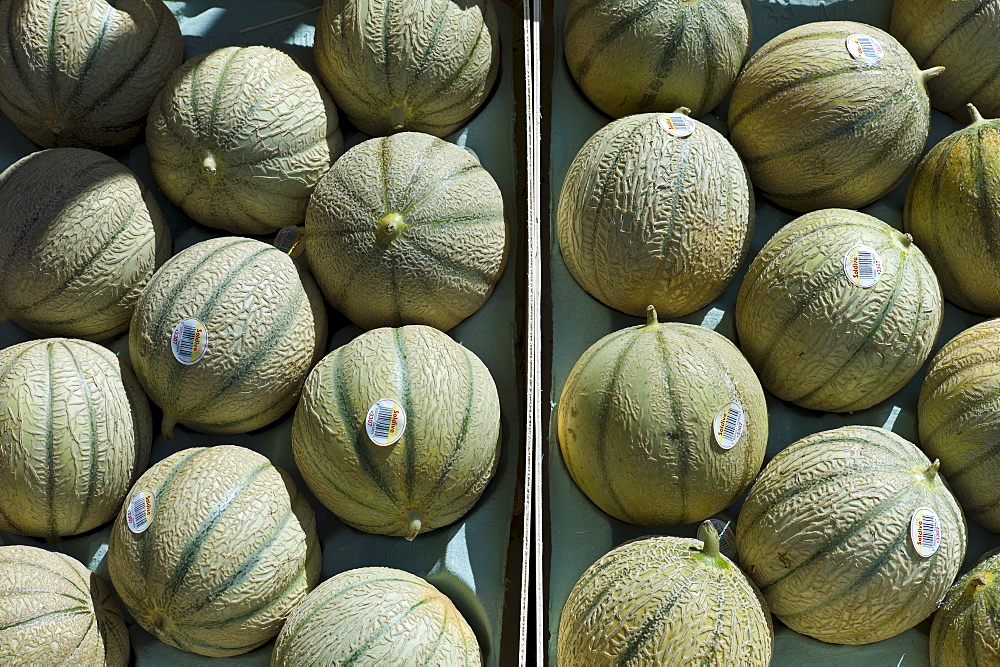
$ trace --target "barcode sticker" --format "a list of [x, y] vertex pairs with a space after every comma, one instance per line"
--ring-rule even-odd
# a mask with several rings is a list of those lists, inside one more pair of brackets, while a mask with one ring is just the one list
[[730, 522], [723, 521], [719, 519], [712, 518], [710, 521], [715, 527], [719, 536], [720, 548], [720, 552], [735, 562], [736, 558], [736, 547], [735, 536]]
[[727, 450], [732, 449], [742, 436], [746, 428], [746, 418], [745, 413], [741, 405], [734, 402], [730, 402], [722, 407], [715, 417], [713, 424], [713, 431], [717, 444], [723, 449]]
[[853, 58], [858, 61], [865, 64], [875, 64], [881, 61], [884, 56], [884, 51], [882, 45], [872, 36], [865, 34], [852, 34], [846, 38], [846, 47]]
[[196, 318], [186, 318], [177, 324], [174, 328], [171, 340], [171, 345], [174, 357], [182, 364], [190, 365], [199, 361], [206, 352], [208, 344], [207, 326]]
[[294, 258], [298, 257], [304, 251], [304, 228], [299, 226], [288, 226], [279, 230], [272, 244], [278, 249]]
[[938, 550], [941, 540], [941, 530], [939, 517], [934, 510], [928, 507], [921, 507], [913, 512], [910, 524], [910, 536], [913, 546], [922, 557], [928, 557], [932, 555]]
[[685, 137], [689, 136], [693, 133], [695, 126], [693, 121], [686, 115], [679, 113], [670, 113], [661, 115], [658, 119], [659, 126], [670, 134], [676, 137]]
[[153, 518], [155, 509], [155, 499], [153, 493], [148, 490], [140, 490], [133, 497], [129, 503], [126, 510], [126, 519], [129, 529], [134, 533], [143, 533], [149, 526]]
[[854, 245], [846, 254], [844, 258], [844, 272], [848, 279], [855, 285], [862, 288], [867, 288], [876, 284], [883, 273], [883, 265], [877, 251], [867, 245]]
[[396, 443], [402, 436], [406, 426], [406, 412], [398, 401], [388, 398], [384, 398], [374, 403], [368, 412], [366, 422], [366, 429], [369, 437], [373, 443], [382, 446], [388, 446]]

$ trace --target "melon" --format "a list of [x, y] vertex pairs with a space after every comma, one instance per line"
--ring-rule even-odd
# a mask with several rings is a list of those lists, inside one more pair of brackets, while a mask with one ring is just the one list
[[731, 141], [745, 162], [753, 182], [775, 203], [800, 212], [830, 207], [858, 208], [883, 196], [899, 184], [918, 162], [929, 132], [930, 107], [925, 83], [944, 69], [939, 67], [921, 71], [906, 50], [889, 34], [870, 25], [844, 21], [827, 21], [800, 25], [770, 40], [753, 55], [741, 72], [733, 88], [728, 117]]
[[266, 234], [303, 221], [311, 192], [344, 147], [336, 108], [320, 84], [284, 52], [262, 46], [222, 48], [190, 59], [174, 72], [150, 108], [146, 137], [153, 173], [163, 193], [198, 223], [240, 234]]
[[567, 4], [563, 28], [565, 57], [570, 73], [591, 102], [607, 115], [618, 118], [626, 115], [656, 111], [667, 112], [681, 106], [691, 108], [693, 116], [701, 116], [718, 106], [731, 88], [749, 52], [751, 40], [751, 22], [743, 0], [718, 0], [714, 2], [693, 2], [689, 0], [570, 0]]
[[973, 103], [989, 116], [1000, 116], [1000, 0], [901, 0], [892, 4], [890, 31], [909, 51], [920, 66], [945, 66], [947, 71], [928, 85], [932, 106], [948, 113], [958, 112], [967, 103]]
[[633, 115], [610, 123], [591, 137], [574, 158], [561, 188], [557, 216], [557, 230], [561, 254], [571, 274], [587, 292], [608, 306], [636, 316], [644, 315], [650, 303], [665, 317], [678, 317], [702, 308], [717, 298], [734, 278], [748, 250], [754, 222], [754, 199], [745, 168], [732, 146], [714, 129], [685, 115], [686, 108], [679, 113]]
[[323, 582], [293, 609], [276, 641], [271, 666], [319, 664], [336, 665], [370, 664], [455, 665], [482, 665], [479, 643], [470, 626], [449, 598], [422, 578], [401, 570], [384, 567], [364, 567], [343, 572]]
[[179, 25], [168, 7], [160, 0], [7, 0], [0, 5], [0, 100], [0, 109], [29, 139], [42, 146], [116, 147], [129, 143], [139, 135], [153, 99], [183, 58], [183, 45]]
[[162, 434], [171, 440], [177, 421], [195, 430], [210, 433], [244, 433], [270, 424], [294, 405], [308, 373], [322, 355], [326, 344], [326, 316], [321, 294], [309, 274], [297, 266], [289, 256], [270, 244], [242, 237], [222, 237], [199, 242], [174, 256], [155, 274], [136, 305], [129, 336], [130, 356], [135, 372], [150, 398], [163, 409]]
[[773, 650], [773, 630], [769, 613], [757, 589], [731, 560], [720, 553], [718, 535], [709, 521], [700, 526], [697, 539], [663, 536], [653, 536], [632, 540], [607, 553], [584, 572], [571, 591], [561, 614], [558, 633], [558, 665], [565, 667], [580, 665], [750, 665], [760, 667], [770, 664]]
[[3, 664], [72, 665], [106, 665], [110, 667], [124, 667], [129, 663], [130, 653], [129, 637], [121, 611], [109, 588], [100, 577], [92, 573], [78, 561], [68, 556], [29, 546], [0, 546], [0, 591], [3, 597], [0, 603], [0, 660]]
[[941, 325], [943, 310], [941, 291], [932, 268], [911, 238], [870, 215], [843, 209], [825, 209], [800, 216], [780, 229], [767, 243], [749, 267], [736, 301], [735, 320], [741, 349], [757, 373], [764, 388], [783, 399], [810, 409], [849, 413], [870, 407], [895, 394], [913, 377], [929, 355]]
[[964, 665], [972, 667], [984, 667], [1000, 663], [1000, 576], [1000, 553], [994, 551], [987, 554], [976, 566], [959, 578], [948, 592], [934, 617], [930, 632], [930, 663], [933, 667], [955, 665]]
[[107, 523], [116, 515], [130, 486], [146, 467], [150, 453], [152, 426], [147, 400], [132, 372], [111, 351], [91, 342], [68, 339], [44, 339], [25, 342], [0, 350], [0, 432], [4, 436], [0, 449], [0, 528], [14, 533], [52, 539], [82, 533]]
[[993, 316], [1000, 315], [1000, 251], [996, 239], [1000, 231], [1000, 126], [1000, 120], [984, 120], [974, 106], [970, 105], [972, 125], [950, 135], [933, 147], [919, 165], [909, 185], [903, 215], [904, 228], [926, 254], [938, 277], [945, 297], [962, 308]]
[[620, 520], [643, 525], [683, 524], [706, 519], [730, 505], [748, 488], [762, 465], [768, 437], [768, 417], [763, 391], [750, 366], [730, 340], [706, 328], [682, 323], [659, 323], [651, 306], [646, 324], [619, 330], [597, 341], [577, 360], [564, 385], [558, 407], [558, 437], [564, 463], [578, 486], [600, 509]]
[[309, 202], [306, 215], [305, 242], [309, 263], [321, 290], [334, 307], [364, 329], [422, 323], [446, 331], [477, 311], [487, 300], [504, 269], [507, 255], [507, 233], [502, 196], [496, 182], [477, 160], [460, 147], [427, 134], [408, 132], [363, 142], [346, 152], [321, 180]]
[[154, 197], [134, 173], [115, 160], [95, 151], [79, 148], [56, 148], [29, 154], [0, 173], [0, 257], [0, 313], [38, 336], [54, 335], [102, 341], [126, 330], [136, 301], [155, 270], [170, 256], [172, 238]]
[[152, 466], [138, 479], [111, 530], [106, 562], [111, 579], [124, 604], [141, 627], [169, 645], [206, 656], [231, 656], [248, 652], [275, 636], [289, 613], [317, 583], [322, 562], [313, 511], [289, 475], [260, 454], [233, 444], [180, 450]]
[[292, 425], [292, 449], [299, 472], [317, 498], [347, 524], [362, 531], [414, 539], [417, 535], [457, 521], [473, 507], [497, 469], [501, 431], [499, 396], [487, 366], [473, 353], [438, 330], [421, 324], [371, 330], [330, 353], [309, 374]]
[[317, 18], [314, 51], [319, 74], [339, 107], [359, 130], [376, 137], [407, 129], [443, 137], [464, 125], [488, 96], [496, 78], [500, 62], [499, 33], [496, 15], [490, 0], [408, 0], [404, 2], [385, 0], [325, 0]]
[[910, 628], [932, 614], [958, 572], [966, 551], [967, 533], [964, 515], [938, 472], [939, 462], [931, 463], [916, 446], [890, 431], [870, 426], [847, 426], [807, 436], [787, 447], [769, 462], [751, 489], [739, 515], [736, 537], [741, 568], [758, 584], [771, 611], [792, 630], [834, 644], [865, 644], [890, 638]]
[[921, 446], [928, 456], [940, 459], [942, 472], [971, 520], [994, 532], [1000, 532], [1000, 492], [995, 481], [1000, 471], [1000, 394], [1000, 320], [991, 320], [977, 324], [954, 337], [939, 351], [930, 364], [921, 389], [918, 405], [918, 420]]

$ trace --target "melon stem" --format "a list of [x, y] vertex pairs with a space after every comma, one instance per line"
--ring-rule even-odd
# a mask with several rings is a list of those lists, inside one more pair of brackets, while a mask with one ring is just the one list
[[980, 124], [986, 122], [986, 121], [975, 106], [971, 103], [965, 105], [969, 111], [971, 118], [971, 125], [975, 125]]
[[936, 458], [933, 463], [928, 467], [924, 474], [929, 481], [933, 481], [938, 472], [940, 465], [940, 461]]
[[685, 106], [682, 106], [677, 108], [674, 112], [675, 113], [681, 114], [689, 117], [691, 113], [691, 109]]
[[988, 584], [987, 578], [980, 574], [978, 574], [970, 578], [968, 589], [970, 592], [974, 593], [986, 587]]
[[213, 154], [208, 153], [204, 159], [202, 163], [203, 169], [206, 174], [210, 176], [215, 175], [217, 171], [217, 162]]
[[938, 67], [933, 67], [926, 70], [922, 70], [920, 73], [922, 81], [925, 83], [939, 75], [945, 70], [945, 66], [936, 66]]
[[420, 531], [422, 526], [422, 514], [419, 510], [413, 509], [408, 509], [405, 514], [404, 519], [408, 524], [408, 531], [405, 537], [406, 541], [413, 541]]
[[717, 559], [720, 555], [720, 544], [718, 532], [714, 525], [711, 521], [707, 520], [700, 525], [698, 532], [698, 537], [703, 543], [703, 547], [701, 553], [705, 556]]
[[177, 418], [166, 411], [164, 411], [161, 423], [161, 432], [165, 439], [171, 442], [175, 441], [174, 428], [177, 423]]
[[647, 319], [646, 326], [658, 324], [657, 313], [653, 305], [647, 305]]

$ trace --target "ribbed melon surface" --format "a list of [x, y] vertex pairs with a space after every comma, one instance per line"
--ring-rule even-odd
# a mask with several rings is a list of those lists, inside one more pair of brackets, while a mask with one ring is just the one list
[[[681, 524], [705, 519], [729, 506], [751, 483], [762, 465], [768, 437], [768, 417], [763, 391], [749, 364], [731, 342], [707, 328], [681, 323], [657, 323], [653, 312], [647, 324], [614, 332], [593, 344], [576, 363], [563, 388], [558, 407], [558, 436], [563, 459], [576, 484], [601, 509], [620, 520], [647, 525]], [[733, 421], [728, 440], [722, 418]]]
[[730, 90], [749, 51], [751, 30], [747, 9], [741, 0], [585, 0], [570, 0], [567, 4], [563, 28], [566, 60], [574, 79], [593, 103], [605, 113], [615, 118], [631, 114], [656, 111], [669, 112], [681, 106], [690, 107], [693, 116], [701, 116], [716, 107]]
[[972, 107], [972, 125], [950, 135], [933, 147], [919, 165], [909, 185], [903, 216], [904, 227], [926, 254], [940, 280], [945, 297], [960, 307], [992, 316], [1000, 315], [1000, 120], [986, 120]]
[[144, 531], [137, 533], [129, 527], [124, 506], [112, 529], [106, 560], [113, 584], [132, 616], [142, 627], [170, 646], [208, 656], [233, 656], [252, 650], [277, 634], [289, 612], [317, 582], [322, 559], [312, 509], [289, 476], [262, 455], [234, 444], [181, 450], [152, 466], [135, 484], [127, 500], [143, 489], [152, 492], [152, 515]]
[[128, 664], [130, 655], [129, 637], [121, 611], [108, 586], [79, 562], [69, 556], [29, 546], [0, 546], [0, 660], [3, 664], [72, 665], [106, 665], [110, 667], [123, 667]]
[[930, 664], [934, 667], [962, 666], [983, 667], [1000, 663], [1000, 646], [995, 639], [1000, 636], [1000, 554], [991, 551], [976, 566], [959, 578], [948, 592], [934, 618], [930, 631]]
[[46, 339], [25, 342], [0, 350], [0, 401], [6, 407], [0, 413], [0, 431], [5, 435], [0, 451], [0, 528], [19, 534], [52, 538], [82, 533], [108, 522], [116, 515], [129, 488], [149, 462], [152, 428], [148, 403], [133, 373], [108, 349], [85, 341], [66, 339]]
[[[473, 507], [497, 469], [501, 429], [499, 397], [490, 371], [477, 356], [436, 329], [421, 325], [371, 330], [325, 356], [309, 374], [292, 426], [292, 446], [298, 469], [316, 497], [347, 524], [364, 531], [413, 539], [418, 534], [455, 522]], [[402, 410], [395, 442], [367, 424], [381, 413], [374, 405], [389, 398]]]
[[667, 536], [652, 536], [629, 541], [606, 554], [585, 571], [569, 595], [561, 615], [558, 638], [558, 663], [559, 667], [629, 665], [740, 665], [763, 667], [770, 663], [773, 649], [773, 631], [769, 613], [757, 589], [732, 561], [719, 553], [718, 536], [710, 524], [699, 528], [699, 540]]
[[719, 296], [733, 279], [748, 250], [754, 222], [753, 194], [743, 165], [732, 146], [715, 129], [685, 116], [676, 122], [694, 125], [689, 136], [676, 136], [663, 113], [633, 115], [608, 124], [592, 136], [575, 157], [563, 183], [558, 205], [557, 226], [560, 249], [568, 270], [583, 288], [604, 304], [632, 315], [644, 315], [650, 303], [665, 317], [679, 317], [703, 307]]
[[[241, 237], [221, 237], [200, 242], [175, 255], [156, 273], [137, 304], [129, 335], [130, 357], [136, 373], [150, 398], [164, 410], [164, 434], [171, 438], [175, 421], [199, 431], [217, 433], [244, 433], [269, 424], [294, 405], [309, 371], [322, 354], [326, 340], [326, 315], [319, 290], [307, 273], [299, 269], [288, 255], [269, 244]], [[207, 346], [202, 357], [193, 364], [183, 365], [174, 354], [171, 338], [180, 323], [192, 318], [204, 323]]]
[[491, 0], [326, 0], [317, 18], [315, 42], [316, 63], [322, 79], [338, 105], [359, 130], [378, 137], [405, 129], [442, 137], [460, 128], [485, 100], [493, 86], [500, 65], [498, 24]]
[[0, 99], [0, 108], [31, 140], [43, 146], [118, 146], [132, 141], [140, 132], [151, 102], [183, 57], [183, 45], [178, 24], [168, 7], [159, 0], [9, 0], [0, 4]]
[[502, 195], [491, 175], [464, 149], [427, 134], [407, 132], [364, 142], [346, 152], [320, 182], [310, 200], [306, 216], [306, 249], [315, 278], [329, 301], [362, 328], [424, 324], [447, 331], [483, 306], [504, 269], [507, 253], [507, 233]]
[[[963, 513], [936, 468], [913, 444], [886, 430], [869, 426], [848, 426], [804, 437], [779, 453], [764, 469], [746, 498], [737, 523], [736, 536], [741, 568], [758, 584], [771, 611], [792, 630], [827, 642], [839, 644], [865, 644], [892, 637], [915, 625], [932, 613], [959, 571], [966, 549], [967, 533]], [[939, 520], [940, 544], [929, 556], [918, 552], [912, 538], [914, 514], [921, 508], [931, 508]]]
[[989, 116], [1000, 116], [1000, 41], [996, 38], [1000, 29], [1000, 0], [906, 0], [892, 3], [890, 31], [909, 51], [921, 67], [944, 66], [946, 71], [928, 85], [933, 107], [949, 113], [959, 112], [966, 103], [973, 103]]
[[319, 664], [354, 665], [358, 664], [467, 665], [482, 665], [478, 642], [471, 628], [451, 600], [422, 578], [397, 569], [381, 567], [365, 567], [341, 573], [317, 586], [305, 599], [294, 608], [277, 639], [271, 661], [272, 666]]
[[0, 175], [0, 275], [0, 314], [39, 335], [61, 335], [101, 341], [124, 331], [128, 326], [133, 307], [153, 273], [170, 255], [171, 241], [169, 230], [153, 195], [133, 172], [113, 159], [95, 151], [76, 148], [58, 148], [33, 153], [17, 161]]
[[[775, 203], [797, 211], [809, 211], [829, 207], [858, 208], [885, 195], [901, 182], [918, 161], [928, 135], [930, 105], [924, 83], [938, 71], [921, 72], [907, 51], [889, 34], [866, 24], [843, 21], [827, 21], [800, 25], [772, 39], [750, 58], [733, 87], [728, 119], [731, 141], [745, 162], [753, 182]], [[846, 39], [858, 33], [875, 38], [885, 53], [878, 62], [869, 64], [855, 59], [848, 50]]]
[[890, 397], [911, 379], [927, 358], [940, 329], [943, 313], [941, 291], [934, 273], [920, 249], [907, 236], [870, 215], [843, 209], [825, 209], [801, 216], [784, 226], [770, 239], [749, 267], [737, 300], [735, 317], [741, 349], [756, 371], [763, 386], [780, 398], [811, 409], [845, 413], [864, 409]]
[[311, 192], [344, 147], [337, 111], [325, 90], [287, 54], [267, 46], [225, 47], [187, 60], [163, 87], [150, 110], [146, 136], [154, 176], [163, 192], [197, 222], [238, 234], [265, 234], [303, 221]]
[[971, 520], [994, 532], [1000, 532], [1000, 492], [995, 481], [1000, 471], [1000, 344], [1000, 320], [990, 320], [976, 325], [958, 334], [941, 349], [931, 362], [922, 386], [918, 406], [920, 445], [929, 457], [940, 458], [942, 471]]

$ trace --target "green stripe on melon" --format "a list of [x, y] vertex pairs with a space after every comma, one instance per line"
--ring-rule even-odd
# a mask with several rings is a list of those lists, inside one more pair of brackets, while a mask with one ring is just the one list
[[989, 116], [1000, 116], [1000, 41], [996, 38], [1000, 29], [1000, 0], [908, 0], [893, 3], [890, 31], [908, 50], [921, 67], [944, 66], [946, 71], [928, 85], [931, 101], [934, 107], [948, 113], [958, 112], [967, 103], [972, 103]]
[[[395, 329], [381, 328], [370, 331], [328, 354], [309, 374], [292, 426], [292, 446], [298, 469], [316, 497], [347, 524], [364, 531], [413, 539], [420, 533], [453, 523], [471, 509], [496, 471], [501, 433], [499, 396], [492, 377], [480, 358], [439, 331], [420, 324]], [[405, 427], [398, 441], [385, 447], [374, 442], [365, 428], [369, 410], [384, 397], [398, 402], [405, 413]]]
[[[300, 271], [288, 255], [270, 245], [242, 237], [223, 237], [200, 242], [173, 257], [154, 276], [136, 306], [129, 337], [130, 355], [135, 371], [151, 399], [164, 410], [163, 434], [172, 439], [173, 423], [180, 422], [198, 431], [217, 433], [243, 433], [269, 424], [293, 406], [308, 372], [322, 354], [326, 338], [326, 315], [319, 290], [307, 273]], [[208, 348], [199, 362], [185, 366], [175, 359], [170, 342], [174, 327], [186, 318], [197, 318], [207, 326]]]
[[934, 618], [930, 631], [930, 664], [934, 667], [954, 665], [966, 665], [974, 667], [984, 667], [1000, 662], [1000, 647], [995, 640], [1000, 634], [1000, 555], [994, 551], [989, 553], [971, 570], [960, 577], [948, 592]]
[[161, 2], [145, 0], [121, 0], [114, 3], [101, 0], [11, 0], [0, 5], [0, 63], [0, 109], [33, 141], [45, 147], [60, 146], [109, 147], [130, 143], [139, 133], [154, 97], [183, 58], [183, 47], [179, 25], [169, 9]]
[[0, 528], [19, 534], [52, 539], [82, 533], [104, 524], [116, 515], [130, 486], [147, 465], [150, 451], [152, 428], [147, 400], [132, 372], [107, 349], [82, 340], [46, 339], [21, 343], [0, 351], [0, 399], [7, 408], [0, 414], [0, 430], [6, 434], [0, 453]]
[[478, 642], [468, 623], [450, 600], [433, 586], [418, 576], [396, 569], [380, 567], [366, 567], [340, 573], [317, 586], [291, 613], [276, 641], [271, 661], [273, 666], [312, 664], [356, 665], [360, 664], [481, 665], [481, 655]]
[[[921, 72], [906, 51], [891, 35], [869, 25], [840, 20], [800, 25], [770, 40], [747, 62], [733, 89], [728, 118], [731, 140], [746, 164], [752, 180], [774, 203], [802, 212], [828, 207], [858, 208], [879, 198], [899, 184], [916, 163], [924, 147], [929, 127], [929, 102], [924, 83], [940, 72], [940, 67]], [[884, 50], [884, 56], [877, 64], [864, 64], [851, 57], [845, 42], [851, 34], [865, 34], [875, 38]]]
[[1000, 156], [1000, 120], [984, 120], [974, 106], [970, 105], [972, 125], [948, 136], [932, 148], [919, 165], [909, 185], [903, 215], [904, 226], [927, 256], [940, 280], [945, 297], [961, 307], [992, 316], [1000, 315]]
[[941, 460], [942, 471], [971, 520], [994, 532], [1000, 531], [1000, 492], [994, 480], [1000, 472], [1000, 350], [1000, 320], [991, 320], [976, 325], [960, 333], [943, 347], [931, 362], [922, 386], [918, 406], [920, 441], [922, 449], [930, 456]]
[[290, 610], [303, 599], [318, 579], [322, 559], [312, 510], [289, 476], [261, 455], [233, 444], [179, 451], [151, 467], [134, 485], [128, 500], [140, 489], [154, 494], [154, 513], [146, 531], [137, 534], [128, 528], [124, 507], [112, 529], [107, 558], [109, 573], [126, 606], [142, 627], [169, 645], [206, 656], [239, 655], [260, 645], [276, 635]]
[[[940, 288], [931, 266], [910, 238], [870, 215], [843, 209], [826, 209], [806, 214], [787, 224], [772, 237], [750, 265], [737, 300], [735, 318], [741, 349], [767, 389], [779, 397], [810, 409], [843, 412], [865, 409], [891, 396], [910, 380], [927, 358], [940, 328], [943, 314]], [[875, 284], [866, 288], [854, 284], [845, 273], [845, 256], [856, 245], [865, 245], [877, 252], [884, 272]]]
[[572, 76], [590, 100], [605, 113], [616, 118], [631, 114], [658, 111], [671, 111], [681, 106], [690, 107], [693, 116], [701, 116], [717, 106], [730, 90], [749, 51], [751, 31], [749, 17], [742, 0], [703, 0], [697, 3], [686, 0], [571, 0], [567, 5], [563, 29], [566, 61]]
[[[965, 552], [967, 535], [963, 513], [938, 473], [938, 462], [932, 464], [913, 444], [886, 430], [867, 426], [848, 426], [807, 436], [780, 452], [764, 469], [751, 490], [739, 516], [736, 533], [740, 565], [760, 587], [772, 612], [794, 631], [828, 642], [840, 644], [864, 644], [892, 637], [908, 629], [932, 613], [960, 567]], [[929, 556], [919, 554], [910, 540], [910, 523], [916, 509], [930, 507], [940, 520], [941, 543]]]
[[130, 656], [129, 637], [120, 608], [107, 585], [78, 561], [68, 556], [28, 546], [0, 546], [0, 661], [4, 664], [91, 665], [126, 666]]

